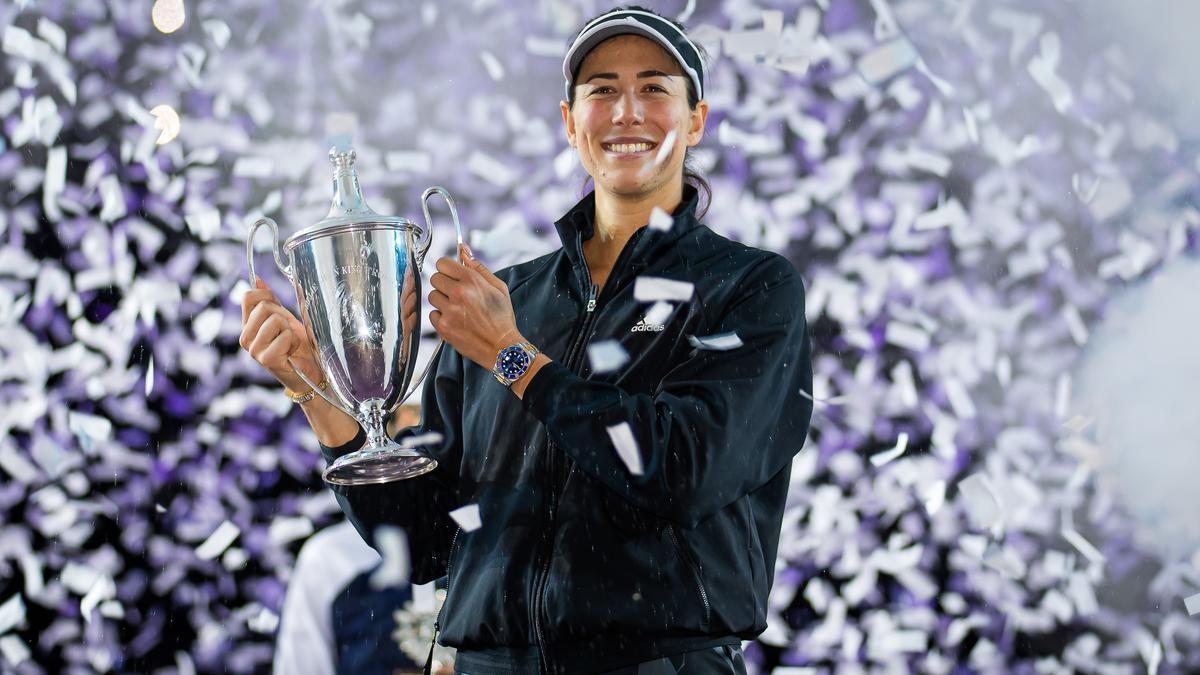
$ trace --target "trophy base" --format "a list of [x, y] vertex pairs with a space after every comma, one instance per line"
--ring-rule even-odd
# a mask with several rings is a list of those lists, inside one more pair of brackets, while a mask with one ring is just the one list
[[437, 467], [437, 460], [418, 453], [414, 450], [389, 441], [386, 446], [378, 447], [370, 447], [342, 456], [325, 469], [321, 476], [329, 484], [353, 486], [377, 484], [408, 479], [428, 473]]

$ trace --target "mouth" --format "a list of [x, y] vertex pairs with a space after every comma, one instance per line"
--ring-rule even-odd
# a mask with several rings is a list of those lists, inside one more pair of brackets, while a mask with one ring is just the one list
[[604, 151], [611, 154], [636, 156], [648, 153], [658, 146], [652, 142], [636, 142], [634, 143], [602, 143], [601, 146]]

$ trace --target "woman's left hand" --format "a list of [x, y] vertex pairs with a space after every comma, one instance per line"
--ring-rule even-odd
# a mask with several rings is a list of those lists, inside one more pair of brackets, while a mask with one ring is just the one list
[[446, 257], [440, 258], [436, 264], [437, 272], [430, 278], [433, 288], [428, 297], [431, 305], [435, 308], [430, 315], [432, 325], [442, 338], [462, 355], [489, 370], [493, 367], [499, 350], [523, 340], [516, 326], [515, 316], [506, 284], [472, 256], [465, 244], [459, 250], [461, 261]]

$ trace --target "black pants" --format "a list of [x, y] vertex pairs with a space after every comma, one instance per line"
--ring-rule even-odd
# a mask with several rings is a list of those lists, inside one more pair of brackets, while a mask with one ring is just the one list
[[[736, 646], [720, 646], [661, 658], [606, 672], [602, 675], [746, 675], [746, 668], [741, 648]], [[456, 675], [492, 675], [463, 672], [456, 670]]]

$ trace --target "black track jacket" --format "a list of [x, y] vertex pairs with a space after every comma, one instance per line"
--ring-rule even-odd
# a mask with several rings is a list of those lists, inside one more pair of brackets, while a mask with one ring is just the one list
[[[811, 363], [801, 278], [786, 258], [720, 237], [696, 219], [697, 193], [689, 185], [669, 231], [641, 228], [629, 239], [602, 291], [592, 284], [581, 246], [593, 233], [594, 194], [589, 194], [556, 224], [563, 248], [497, 273], [508, 284], [519, 330], [553, 360], [531, 380], [522, 401], [485, 370], [446, 346], [423, 388], [423, 423], [401, 435], [440, 432], [443, 445], [428, 449], [439, 467], [423, 477], [382, 485], [333, 489], [341, 506], [369, 544], [378, 525], [402, 526], [407, 534], [416, 584], [448, 575], [448, 595], [440, 617], [441, 642], [461, 650], [459, 667], [471, 673], [472, 653], [516, 661], [532, 656], [533, 672], [596, 673], [662, 656], [754, 638], [767, 626], [765, 616], [793, 457], [804, 443], [811, 415]], [[690, 282], [695, 293], [658, 326], [641, 321], [651, 304], [633, 299], [638, 276]], [[604, 340], [618, 340], [630, 359], [615, 372], [593, 373], [586, 347]], [[639, 449], [644, 472], [633, 476], [616, 452], [608, 428], [627, 422]], [[743, 345], [727, 351], [697, 349], [688, 338], [735, 332]], [[447, 512], [478, 503], [483, 527], [462, 533]], [[363, 446], [365, 434], [339, 448], [322, 448], [327, 461]]]

